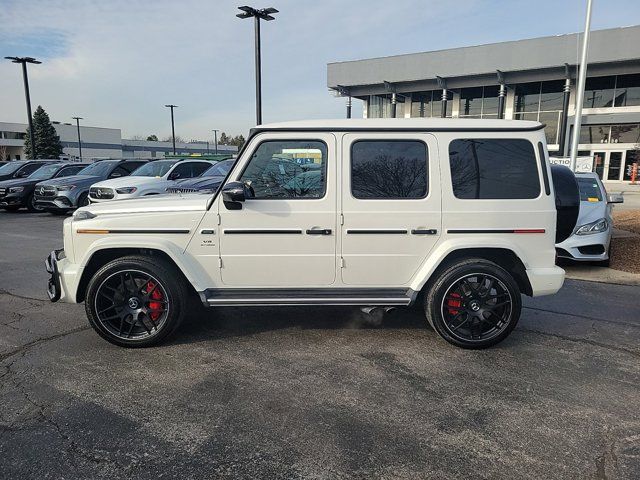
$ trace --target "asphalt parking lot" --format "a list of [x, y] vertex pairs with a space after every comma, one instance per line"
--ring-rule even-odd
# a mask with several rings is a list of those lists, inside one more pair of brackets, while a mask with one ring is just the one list
[[485, 351], [461, 351], [439, 339], [417, 312], [399, 309], [387, 315], [381, 326], [369, 326], [356, 308], [224, 308], [191, 317], [171, 344], [144, 350], [123, 350], [102, 341], [88, 326], [82, 305], [51, 304], [45, 300], [44, 256], [61, 245], [61, 218], [44, 214], [4, 213], [0, 213], [0, 406], [0, 478], [374, 478], [640, 478], [640, 287], [568, 280], [558, 296], [526, 300], [522, 318], [515, 332], [499, 346]]

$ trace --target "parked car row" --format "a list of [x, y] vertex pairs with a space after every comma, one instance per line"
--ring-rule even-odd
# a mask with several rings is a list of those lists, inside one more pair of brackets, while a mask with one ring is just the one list
[[177, 186], [185, 181], [184, 191], [210, 193], [218, 187], [233, 164], [233, 159], [212, 164], [210, 160], [174, 159], [153, 160], [133, 159], [95, 161], [91, 164], [62, 162], [58, 160], [37, 160], [15, 161], [0, 165], [0, 208], [13, 211], [26, 207], [29, 211], [46, 211], [56, 214], [64, 214], [77, 208], [95, 203], [169, 193], [179, 193], [183, 191]]

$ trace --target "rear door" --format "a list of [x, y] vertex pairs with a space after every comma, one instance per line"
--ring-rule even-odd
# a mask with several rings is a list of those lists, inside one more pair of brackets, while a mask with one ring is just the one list
[[440, 177], [436, 137], [430, 134], [407, 134], [352, 133], [344, 135], [342, 143], [342, 222], [341, 235], [342, 279], [345, 284], [356, 286], [399, 286], [407, 284], [439, 239], [441, 232], [441, 202]]

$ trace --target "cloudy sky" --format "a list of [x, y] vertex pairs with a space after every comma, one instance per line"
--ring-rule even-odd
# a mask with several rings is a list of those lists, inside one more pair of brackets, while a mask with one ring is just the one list
[[[0, 0], [0, 56], [35, 56], [44, 63], [30, 68], [32, 104], [42, 104], [53, 120], [70, 121], [73, 115], [83, 116], [85, 125], [121, 128], [124, 136], [157, 134], [160, 138], [170, 133], [169, 111], [163, 105], [170, 102], [180, 106], [176, 111], [176, 133], [186, 139], [207, 139], [212, 128], [246, 134], [254, 121], [253, 23], [235, 18], [240, 1], [216, 0], [41, 0]], [[263, 54], [263, 122], [344, 116], [344, 100], [331, 97], [326, 88], [326, 64], [330, 62], [431, 50], [580, 31], [583, 27], [586, 0], [351, 0], [272, 0], [254, 7], [272, 6], [280, 10], [276, 21], [262, 24]], [[0, 121], [26, 122], [21, 73], [18, 66], [0, 60]], [[636, 0], [595, 0], [593, 29], [640, 24], [640, 2]]]

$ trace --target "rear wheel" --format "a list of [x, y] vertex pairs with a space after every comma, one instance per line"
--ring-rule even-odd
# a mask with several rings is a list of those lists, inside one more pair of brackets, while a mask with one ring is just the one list
[[184, 280], [175, 267], [162, 259], [137, 256], [130, 256], [114, 260], [103, 267], [95, 274], [89, 283], [85, 303], [85, 308], [90, 323], [97, 333], [111, 343], [126, 347], [144, 347], [157, 344], [167, 339], [178, 327], [183, 320], [190, 295]]
[[474, 349], [486, 348], [497, 344], [509, 335], [518, 322], [521, 310], [521, 298], [519, 289], [513, 277], [505, 270], [493, 262], [481, 259], [469, 259], [455, 263], [438, 276], [425, 296], [425, 311], [429, 322], [439, 335], [452, 344], [463, 348]]

